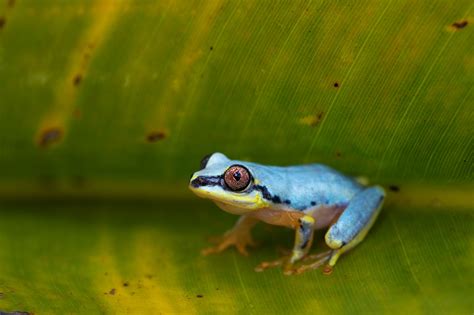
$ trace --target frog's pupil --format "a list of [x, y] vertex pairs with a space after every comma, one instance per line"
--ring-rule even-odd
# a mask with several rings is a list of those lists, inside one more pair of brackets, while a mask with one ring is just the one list
[[240, 171], [238, 171], [234, 173], [233, 176], [236, 181], [239, 181], [241, 179], [241, 175]]

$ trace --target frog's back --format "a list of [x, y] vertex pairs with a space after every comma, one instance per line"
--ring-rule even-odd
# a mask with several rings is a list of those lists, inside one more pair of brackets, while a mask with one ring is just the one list
[[319, 206], [334, 207], [344, 207], [355, 194], [363, 189], [361, 185], [351, 177], [345, 175], [327, 166], [320, 164], [313, 164], [289, 166], [285, 167], [275, 166], [268, 166], [250, 163], [248, 163], [259, 185], [271, 195], [274, 203], [280, 203], [294, 209], [303, 210]]

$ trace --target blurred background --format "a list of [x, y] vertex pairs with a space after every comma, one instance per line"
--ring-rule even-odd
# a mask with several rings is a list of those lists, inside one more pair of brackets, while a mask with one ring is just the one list
[[[0, 0], [0, 312], [22, 311], [38, 314], [106, 314], [279, 313], [438, 313], [465, 314], [474, 311], [473, 220], [473, 108], [474, 60], [473, 9], [471, 1], [290, 1], [42, 0]], [[329, 278], [316, 271], [297, 277], [284, 277], [279, 269], [257, 274], [252, 270], [260, 261], [276, 258], [278, 246], [291, 248], [293, 232], [262, 225], [255, 232], [262, 245], [243, 258], [232, 249], [218, 256], [201, 257], [198, 251], [207, 245], [206, 237], [223, 233], [236, 219], [208, 201], [200, 200], [187, 190], [188, 177], [198, 169], [201, 157], [217, 150], [233, 158], [280, 165], [316, 162], [327, 164], [350, 175], [366, 177], [390, 191], [385, 209], [365, 241], [340, 261]], [[313, 251], [323, 250], [322, 230]]]

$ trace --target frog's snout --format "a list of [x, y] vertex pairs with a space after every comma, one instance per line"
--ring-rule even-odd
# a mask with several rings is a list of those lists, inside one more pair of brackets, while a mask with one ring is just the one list
[[193, 179], [191, 177], [190, 185], [191, 187], [196, 188], [207, 185], [206, 184], [206, 180], [199, 176], [198, 177]]
[[192, 186], [193, 182], [195, 182], [198, 177], [196, 174], [197, 173], [192, 173], [189, 180], [189, 186]]
[[191, 178], [190, 186], [194, 188], [199, 188], [205, 186], [220, 186], [221, 184], [221, 180], [222, 180], [220, 176], [199, 176]]

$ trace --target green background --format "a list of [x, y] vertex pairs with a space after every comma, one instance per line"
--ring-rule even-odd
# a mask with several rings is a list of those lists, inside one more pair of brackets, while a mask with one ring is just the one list
[[[470, 314], [474, 311], [473, 224], [473, 126], [474, 43], [471, 1], [150, 1], [61, 1], [5, 0], [0, 2], [0, 311], [22, 310], [37, 314], [94, 313], [291, 313], [430, 313]], [[340, 261], [329, 278], [317, 271], [296, 277], [285, 277], [277, 270], [254, 274], [254, 265], [277, 256], [277, 246], [291, 247], [292, 232], [262, 225], [255, 234], [262, 243], [247, 259], [230, 250], [219, 256], [202, 258], [199, 253], [209, 235], [223, 233], [236, 218], [222, 212], [209, 202], [199, 200], [186, 189], [190, 174], [196, 170], [203, 155], [219, 150], [234, 158], [281, 165], [320, 161], [348, 174], [367, 176], [371, 182], [393, 187], [383, 212], [366, 241]], [[315, 251], [324, 247], [321, 233]]]

